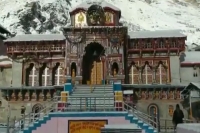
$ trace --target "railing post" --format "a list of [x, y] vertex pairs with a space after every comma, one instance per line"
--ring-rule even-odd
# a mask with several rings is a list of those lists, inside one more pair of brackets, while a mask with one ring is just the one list
[[160, 114], [156, 113], [157, 125], [157, 131], [160, 132], [160, 122], [159, 115]]
[[164, 119], [165, 127], [165, 132], [167, 132], [167, 121], [168, 120]]
[[[7, 133], [9, 133], [9, 129], [10, 125], [9, 122], [10, 116], [8, 114], [7, 119]], [[15, 123], [14, 122], [14, 124], [15, 124]]]

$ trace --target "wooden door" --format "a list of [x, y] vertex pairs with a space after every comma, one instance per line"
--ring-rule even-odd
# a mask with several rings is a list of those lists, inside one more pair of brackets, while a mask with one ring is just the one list
[[94, 61], [93, 63], [93, 67], [91, 71], [91, 84], [102, 84], [102, 80], [103, 78], [102, 75], [103, 74], [102, 70], [103, 72], [102, 67], [102, 62], [98, 62]]

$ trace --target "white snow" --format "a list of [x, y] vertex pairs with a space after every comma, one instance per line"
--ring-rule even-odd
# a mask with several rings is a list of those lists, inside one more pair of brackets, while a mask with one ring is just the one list
[[177, 127], [177, 133], [200, 133], [200, 123], [192, 123], [188, 124], [189, 123], [185, 124], [179, 124]]
[[[184, 1], [185, 0], [179, 0], [179, 3], [172, 2], [176, 0], [150, 0], [153, 1], [150, 5], [144, 0], [105, 0], [108, 2], [116, 6], [121, 9], [122, 15], [121, 20], [141, 27], [141, 29], [154, 31], [155, 30], [162, 30], [179, 29], [188, 36], [187, 43], [189, 45], [193, 43], [200, 44], [200, 8]], [[27, 2], [39, 1], [41, 5], [45, 5], [49, 3], [54, 3], [59, 11], [62, 8], [69, 9], [81, 3], [81, 0], [75, 0], [71, 0], [71, 7], [64, 2], [64, 0], [7, 0], [0, 0], [0, 10], [1, 8], [0, 17], [0, 23], [4, 26], [9, 30], [13, 32], [17, 32], [19, 34], [23, 34], [22, 29], [21, 31], [21, 26], [15, 27], [14, 28], [13, 24], [19, 22], [19, 19], [16, 14], [18, 10], [27, 10], [24, 6]], [[6, 19], [6, 17], [9, 13], [10, 15], [9, 19]], [[48, 13], [42, 13], [48, 17]], [[63, 16], [59, 16], [60, 19], [63, 19]], [[61, 27], [56, 27], [55, 30], [57, 30]], [[36, 33], [32, 28], [32, 33]], [[56, 9], [55, 12], [59, 12]], [[67, 14], [69, 12], [64, 12]]]
[[6, 56], [0, 56], [0, 65], [7, 65], [12, 64], [12, 61]]

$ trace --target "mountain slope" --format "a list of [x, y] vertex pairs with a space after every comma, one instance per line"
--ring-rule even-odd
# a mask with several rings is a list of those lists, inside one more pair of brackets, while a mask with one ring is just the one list
[[[124, 24], [128, 26], [131, 31], [146, 30], [152, 30], [175, 29], [180, 29], [184, 34], [188, 35], [187, 44], [194, 43], [200, 44], [200, 10], [195, 0], [133, 0], [105, 0], [114, 5], [121, 5], [117, 8], [120, 8], [122, 12], [122, 16], [121, 20]], [[56, 33], [60, 32], [60, 27], [67, 25], [70, 21], [69, 14], [69, 9], [81, 3], [80, 0], [31, 0], [0, 0], [0, 9], [2, 9], [0, 13], [0, 24], [4, 25], [8, 29], [13, 32], [17, 32], [18, 34], [31, 33]]]

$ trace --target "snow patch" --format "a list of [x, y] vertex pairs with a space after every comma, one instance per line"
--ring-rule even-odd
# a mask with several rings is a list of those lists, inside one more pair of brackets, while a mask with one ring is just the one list
[[[198, 3], [194, 3], [188, 0], [105, 0], [108, 2], [116, 6], [121, 9], [122, 15], [121, 22], [125, 25], [129, 27], [129, 31], [133, 31], [148, 30], [152, 31], [157, 30], [162, 30], [181, 29], [181, 32], [188, 36], [186, 43], [189, 44], [195, 43], [200, 45], [200, 8], [198, 8]], [[50, 33], [61, 33], [60, 28], [70, 24], [69, 10], [81, 3], [88, 0], [50, 0], [46, 1], [42, 0], [0, 0], [0, 10], [1, 8], [0, 17], [0, 23], [12, 32], [17, 32], [17, 34], [34, 33], [34, 34], [39, 33], [43, 34]], [[30, 19], [25, 23], [21, 23], [24, 18]], [[34, 7], [34, 3], [37, 3], [38, 5]], [[36, 12], [31, 11], [34, 9]]]

